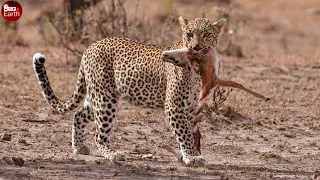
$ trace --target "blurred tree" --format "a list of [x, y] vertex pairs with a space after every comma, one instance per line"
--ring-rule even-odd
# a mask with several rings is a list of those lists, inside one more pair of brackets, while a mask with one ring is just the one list
[[[70, 11], [69, 17], [71, 18], [71, 22], [77, 32], [80, 29], [78, 28], [83, 28], [83, 10], [98, 3], [103, 0], [64, 0], [67, 5], [69, 13]], [[77, 25], [74, 24], [76, 19], [77, 19]], [[71, 38], [73, 38], [72, 36]]]
[[69, 6], [71, 14], [76, 14], [77, 9], [78, 10], [81, 10], [96, 4], [102, 0], [66, 0], [64, 1], [69, 3]]

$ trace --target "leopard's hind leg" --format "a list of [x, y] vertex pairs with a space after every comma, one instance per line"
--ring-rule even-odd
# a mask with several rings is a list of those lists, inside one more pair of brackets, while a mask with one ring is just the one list
[[108, 159], [113, 162], [123, 158], [123, 154], [117, 152], [112, 148], [110, 140], [110, 135], [115, 121], [116, 109], [118, 101], [118, 95], [113, 91], [109, 89], [107, 93], [106, 91], [103, 96], [95, 96], [92, 100], [93, 108], [92, 108], [94, 116], [96, 127], [95, 141], [98, 148], [102, 155], [107, 159]]
[[84, 139], [85, 133], [84, 133], [86, 125], [91, 121], [93, 120], [93, 115], [91, 107], [88, 101], [86, 99], [84, 107], [79, 108], [74, 115], [74, 119], [72, 127], [72, 147], [75, 154], [82, 154], [86, 155], [90, 154], [90, 149], [85, 145], [84, 144]]

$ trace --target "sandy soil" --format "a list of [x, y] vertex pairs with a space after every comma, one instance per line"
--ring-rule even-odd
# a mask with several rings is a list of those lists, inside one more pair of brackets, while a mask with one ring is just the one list
[[[297, 23], [296, 31], [303, 34], [302, 38], [290, 30], [286, 49], [281, 43], [281, 37], [276, 37], [276, 34], [287, 32], [290, 25], [294, 24], [296, 16], [289, 13], [292, 5], [284, 6], [284, 2], [271, 1], [263, 6], [255, 1], [245, 0], [242, 4], [247, 10], [258, 13], [250, 21], [254, 22], [266, 18], [264, 22], [248, 28], [248, 32], [257, 31], [252, 37], [247, 34], [238, 42], [244, 49], [245, 57], [241, 58], [222, 56], [223, 66], [222, 78], [235, 80], [270, 97], [271, 101], [263, 102], [241, 91], [234, 90], [222, 107], [219, 114], [210, 119], [205, 118], [200, 124], [202, 135], [202, 155], [206, 158], [207, 166], [198, 168], [186, 167], [177, 161], [177, 157], [167, 150], [166, 145], [177, 151], [177, 145], [172, 134], [165, 126], [165, 116], [162, 110], [144, 109], [133, 106], [124, 101], [120, 101], [116, 124], [112, 136], [112, 143], [116, 150], [128, 152], [129, 158], [116, 164], [112, 164], [99, 155], [93, 141], [93, 123], [88, 128], [87, 143], [91, 150], [90, 156], [72, 154], [71, 141], [72, 112], [61, 115], [53, 113], [44, 100], [32, 69], [31, 59], [34, 53], [40, 51], [48, 57], [46, 65], [50, 81], [57, 96], [64, 100], [68, 98], [74, 90], [78, 68], [77, 61], [71, 63], [63, 60], [64, 54], [63, 49], [58, 47], [14, 47], [0, 51], [0, 179], [316, 179], [320, 174], [320, 56], [319, 50], [315, 51], [319, 47], [320, 33], [316, 27], [320, 27], [320, 16], [311, 16], [301, 24]], [[270, 30], [270, 25], [279, 25], [278, 30]], [[265, 14], [270, 7], [274, 8], [271, 15]], [[315, 22], [308, 28], [301, 28], [309, 22]], [[299, 10], [303, 13], [307, 5], [301, 5]], [[277, 23], [269, 23], [277, 16]], [[249, 51], [256, 44], [254, 52]], [[313, 1], [308, 1], [313, 8]], [[308, 17], [303, 15], [299, 20]], [[278, 49], [274, 54], [272, 49]], [[181, 11], [188, 9], [190, 5]], [[262, 32], [261, 29], [269, 29]]]

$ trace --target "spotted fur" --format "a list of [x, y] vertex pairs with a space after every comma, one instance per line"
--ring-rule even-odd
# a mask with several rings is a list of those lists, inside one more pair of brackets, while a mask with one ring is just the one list
[[74, 153], [83, 154], [89, 154], [90, 152], [83, 142], [84, 136], [84, 129], [87, 123], [94, 120], [96, 125], [96, 131], [95, 140], [97, 145], [103, 156], [113, 161], [119, 155], [111, 146], [109, 137], [114, 123], [119, 97], [122, 97], [131, 103], [138, 106], [153, 108], [164, 108], [165, 113], [169, 121], [170, 126], [179, 144], [183, 162], [188, 165], [192, 165], [196, 166], [203, 165], [204, 161], [199, 152], [196, 148], [192, 134], [194, 130], [194, 124], [191, 122], [194, 117], [193, 112], [198, 102], [201, 83], [201, 79], [199, 74], [184, 67], [180, 67], [162, 60], [162, 52], [169, 49], [176, 49], [184, 47], [199, 49], [209, 48], [216, 45], [217, 37], [221, 27], [203, 18], [197, 18], [189, 23], [184, 19], [180, 17], [179, 21], [182, 27], [183, 32], [182, 41], [178, 43], [170, 48], [165, 48], [152, 45], [144, 44], [124, 38], [110, 37], [97, 42], [91, 45], [84, 53], [81, 61], [76, 89], [71, 97], [67, 102], [63, 102], [56, 97], [51, 88], [46, 72], [44, 63], [46, 59], [44, 55], [38, 53], [34, 55], [33, 60], [34, 69], [43, 93], [44, 97], [50, 106], [56, 111], [61, 113], [75, 109], [84, 98], [84, 106], [78, 109], [75, 114], [72, 130], [72, 145]]

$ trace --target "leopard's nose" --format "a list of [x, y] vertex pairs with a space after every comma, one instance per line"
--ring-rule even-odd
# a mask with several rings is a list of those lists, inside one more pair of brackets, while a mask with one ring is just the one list
[[192, 48], [196, 51], [202, 50], [200, 49], [202, 48], [198, 45], [196, 45], [196, 46]]

